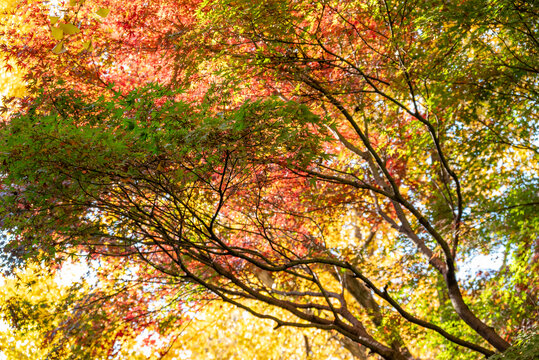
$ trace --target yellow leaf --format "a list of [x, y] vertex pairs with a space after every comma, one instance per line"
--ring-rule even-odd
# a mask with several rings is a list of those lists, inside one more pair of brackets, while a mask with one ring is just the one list
[[66, 34], [76, 34], [81, 31], [80, 30], [79, 28], [72, 24], [60, 24], [59, 26], [63, 31]]
[[66, 48], [64, 46], [64, 42], [62, 41], [58, 43], [52, 50], [53, 53], [58, 55], [66, 51]]
[[57, 40], [62, 40], [64, 33], [63, 35], [63, 30], [57, 27], [53, 27], [52, 29], [51, 27], [51, 34], [52, 38], [53, 38]]
[[70, 0], [69, 3], [70, 1], [70, 6], [74, 6], [80, 1], [76, 0]]
[[83, 43], [83, 50], [93, 51], [91, 50], [93, 50], [92, 41], [90, 40]]
[[103, 18], [107, 17], [110, 12], [110, 9], [105, 8], [101, 8], [95, 13], [98, 15]]
[[58, 21], [61, 18], [57, 16], [50, 16], [49, 19], [50, 19], [51, 25], [55, 25]]

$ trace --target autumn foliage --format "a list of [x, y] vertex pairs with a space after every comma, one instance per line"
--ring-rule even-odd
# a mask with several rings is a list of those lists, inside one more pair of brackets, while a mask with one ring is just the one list
[[[180, 329], [193, 315], [189, 309], [211, 300], [223, 301], [282, 327], [314, 328], [356, 358], [413, 359], [475, 359], [503, 352], [536, 330], [538, 253], [538, 103], [538, 8], [529, 2], [472, 0], [458, 2], [366, 0], [351, 1], [163, 1], [144, 2], [74, 1], [52, 4], [24, 0], [4, 14], [2, 54], [25, 74], [28, 96], [6, 100], [0, 147], [0, 225], [5, 235], [2, 254], [7, 272], [37, 264], [58, 272], [67, 261], [83, 262], [90, 271], [77, 293], [63, 301], [73, 314], [59, 317], [42, 327], [44, 350], [61, 358], [122, 358], [138, 338], [162, 356], [174, 353]], [[475, 261], [482, 256], [492, 262], [486, 266]], [[306, 336], [305, 352], [313, 351]]]

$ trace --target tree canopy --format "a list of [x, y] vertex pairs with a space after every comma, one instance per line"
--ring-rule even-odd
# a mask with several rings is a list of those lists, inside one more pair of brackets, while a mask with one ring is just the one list
[[[2, 18], [24, 19], [24, 27], [12, 21], [5, 25], [2, 53], [26, 75], [27, 96], [6, 100], [0, 134], [0, 226], [4, 238], [2, 256], [7, 273], [36, 264], [59, 272], [65, 262], [80, 261], [90, 267], [94, 287], [83, 287], [67, 301], [73, 309], [86, 309], [62, 322], [41, 327], [59, 357], [120, 356], [139, 334], [156, 334], [165, 349], [190, 315], [190, 306], [216, 299], [275, 323], [275, 327], [313, 328], [357, 358], [410, 359], [475, 359], [503, 352], [537, 330], [539, 197], [538, 136], [539, 8], [532, 2], [513, 0], [420, 1], [382, 0], [251, 1], [231, 0], [131, 2], [127, 4], [97, 0], [60, 2], [56, 5], [24, 0]], [[483, 255], [490, 264], [474, 262]]]

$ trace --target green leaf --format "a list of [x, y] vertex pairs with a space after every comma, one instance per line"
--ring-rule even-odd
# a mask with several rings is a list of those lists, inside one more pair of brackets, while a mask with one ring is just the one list
[[133, 130], [135, 128], [135, 124], [133, 120], [127, 120], [127, 130]]

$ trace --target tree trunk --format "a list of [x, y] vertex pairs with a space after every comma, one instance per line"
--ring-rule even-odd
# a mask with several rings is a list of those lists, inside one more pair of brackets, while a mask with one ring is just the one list
[[445, 276], [450, 300], [455, 310], [461, 319], [497, 350], [502, 352], [509, 348], [510, 344], [502, 338], [491, 328], [473, 314], [473, 313], [463, 300], [456, 278], [454, 272], [448, 271]]

